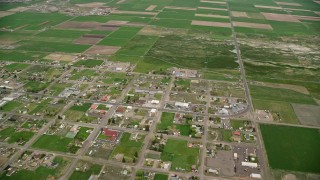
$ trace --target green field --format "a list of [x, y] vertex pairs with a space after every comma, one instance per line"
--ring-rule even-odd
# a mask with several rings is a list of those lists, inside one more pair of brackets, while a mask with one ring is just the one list
[[279, 101], [292, 103], [309, 104], [316, 104], [314, 100], [308, 95], [303, 94], [292, 90], [276, 88], [265, 87], [259, 86], [255, 86], [251, 85], [250, 88], [251, 95], [254, 100], [264, 100]]
[[10, 112], [22, 105], [23, 104], [17, 101], [11, 101], [9, 102], [8, 102], [4, 105], [1, 107], [0, 106], [0, 111]]
[[130, 139], [131, 134], [126, 132], [122, 135], [120, 142], [114, 149], [112, 152], [111, 157], [113, 157], [118, 154], [123, 154], [124, 156], [125, 162], [131, 162], [138, 157], [135, 157], [135, 156], [137, 152], [138, 154], [143, 144], [141, 141], [137, 141], [131, 140]]
[[161, 160], [164, 161], [172, 161], [171, 170], [176, 170], [176, 168], [182, 168], [190, 172], [192, 164], [193, 165], [198, 165], [199, 161], [198, 163], [199, 148], [191, 148], [187, 147], [187, 141], [171, 139], [168, 139], [163, 152], [161, 154]]
[[4, 68], [8, 71], [12, 72], [16, 71], [20, 71], [30, 66], [31, 65], [19, 63], [14, 63], [12, 64], [6, 65]]
[[320, 162], [318, 161], [320, 158], [320, 133], [318, 129], [285, 126], [273, 125], [261, 124], [260, 127], [264, 142], [267, 153], [270, 166], [275, 169], [280, 169], [294, 171], [309, 172], [316, 173], [320, 173]]
[[45, 134], [41, 136], [40, 137], [32, 146], [34, 148], [44, 149], [53, 151], [68, 152], [69, 152], [69, 150], [68, 146], [71, 142], [73, 139], [60, 136], [56, 135], [47, 135]]
[[157, 129], [160, 130], [167, 130], [173, 127], [174, 113], [164, 112], [163, 112], [161, 117], [161, 121], [160, 124], [157, 125]]

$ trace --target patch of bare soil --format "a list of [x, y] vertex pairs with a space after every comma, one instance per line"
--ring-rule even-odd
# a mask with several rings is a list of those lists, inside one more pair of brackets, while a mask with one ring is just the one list
[[207, 26], [214, 27], [226, 27], [230, 28], [231, 26], [231, 24], [229, 23], [222, 22], [218, 22], [202, 21], [192, 20], [191, 25]]
[[281, 178], [283, 179], [281, 180], [298, 180], [295, 175], [291, 174], [287, 174]]
[[169, 6], [165, 6], [165, 8], [170, 9], [184, 10], [190, 10], [194, 11], [197, 9], [195, 8], [183, 7]]
[[187, 30], [183, 29], [168, 29], [161, 27], [150, 26], [146, 26], [140, 30], [138, 34], [141, 35], [145, 35], [162, 36], [166, 35], [175, 34], [182, 35], [187, 34]]
[[282, 5], [295, 6], [303, 6], [301, 4], [297, 3], [281, 2], [276, 2], [276, 4]]
[[95, 45], [88, 49], [85, 53], [88, 54], [96, 54], [111, 55], [117, 52], [121, 47], [117, 46], [105, 46]]
[[287, 14], [283, 14], [267, 13], [262, 13], [263, 16], [268, 20], [278, 21], [285, 22], [300, 22], [297, 18], [292, 15]]
[[93, 8], [101, 7], [106, 3], [97, 2], [93, 2], [91, 3], [79, 4], [75, 4], [80, 7]]
[[127, 0], [121, 0], [116, 3], [117, 4], [121, 4]]
[[267, 6], [257, 5], [253, 5], [257, 8], [261, 8], [268, 9], [279, 9], [277, 10], [282, 9], [284, 9], [282, 7], [274, 6]]
[[232, 11], [231, 10], [231, 15], [234, 17], [241, 17], [248, 18], [248, 16], [246, 12]]
[[307, 20], [316, 21], [320, 21], [320, 17], [308, 16], [301, 16], [295, 15], [293, 16], [300, 20]]
[[57, 61], [73, 61], [75, 60], [77, 56], [76, 55], [66, 54], [54, 53], [52, 53], [48, 55], [43, 59], [45, 59]]
[[18, 8], [14, 8], [7, 11], [12, 12], [22, 12], [25, 11], [30, 9], [27, 7], [16, 7]]
[[126, 14], [141, 15], [157, 15], [157, 13], [155, 12], [151, 12], [137, 11], [125, 11], [115, 10], [111, 12], [113, 13], [111, 14]]
[[207, 17], [218, 18], [222, 18], [227, 19], [230, 17], [228, 16], [219, 15], [207, 14], [195, 14], [196, 17]]
[[85, 35], [84, 35], [81, 37], [75, 40], [73, 43], [78, 44], [86, 44], [93, 45], [95, 44], [105, 37], [104, 35], [97, 35], [91, 34], [87, 34]]
[[16, 13], [14, 12], [4, 11], [0, 11], [0, 18], [3, 17], [8, 16]]
[[207, 17], [218, 18], [222, 18], [227, 19], [230, 17], [228, 16], [219, 15], [209, 14], [195, 14], [196, 17]]
[[89, 29], [100, 30], [104, 30], [111, 31], [116, 30], [120, 27], [116, 25], [109, 25], [105, 23], [91, 22], [83, 22], [69, 21], [64, 23], [63, 23], [58, 26], [59, 28], [68, 29]]
[[226, 11], [229, 11], [226, 9], [222, 8], [218, 8], [204, 7], [198, 7], [198, 9], [202, 9], [211, 10]]
[[251, 28], [264, 29], [273, 30], [272, 26], [268, 24], [253, 23], [243, 22], [233, 22], [234, 26], [239, 27], [246, 27]]
[[121, 21], [115, 20], [111, 20], [106, 23], [104, 24], [109, 25], [118, 25], [118, 26], [127, 24], [129, 21]]
[[150, 5], [149, 7], [144, 10], [148, 11], [152, 11], [158, 6], [156, 5]]
[[212, 1], [206, 0], [202, 0], [199, 2], [208, 3], [221, 4], [226, 4], [226, 2], [218, 1]]

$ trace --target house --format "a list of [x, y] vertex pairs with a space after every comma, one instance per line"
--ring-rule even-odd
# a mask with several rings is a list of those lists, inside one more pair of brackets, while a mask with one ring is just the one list
[[116, 109], [116, 113], [123, 113], [121, 114], [125, 113], [126, 109], [125, 107], [121, 106], [120, 106]]
[[149, 113], [150, 118], [151, 117], [154, 117], [157, 111], [156, 109], [151, 109]]
[[107, 128], [103, 128], [103, 132], [102, 132], [106, 137], [106, 139], [113, 142], [114, 141], [117, 139], [119, 134], [118, 131], [115, 131]]

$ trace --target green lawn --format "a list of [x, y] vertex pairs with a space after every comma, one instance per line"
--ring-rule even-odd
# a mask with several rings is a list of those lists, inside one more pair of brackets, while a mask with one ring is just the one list
[[273, 125], [261, 124], [260, 127], [264, 142], [267, 153], [270, 166], [275, 169], [280, 169], [285, 170], [307, 172], [320, 173], [320, 133], [318, 129], [285, 126]]
[[157, 174], [159, 173], [155, 174], [154, 179], [155, 180], [168, 180], [168, 175], [164, 174]]
[[49, 84], [45, 82], [32, 81], [28, 81], [24, 86], [24, 89], [25, 87], [26, 91], [36, 93], [45, 89]]
[[16, 108], [17, 108], [22, 105], [22, 103], [15, 101], [12, 101], [8, 102], [4, 105], [1, 107], [0, 108], [1, 112], [2, 111], [8, 112], [13, 110]]
[[111, 157], [113, 157], [118, 154], [124, 154], [125, 159], [130, 162], [131, 161], [133, 160], [136, 153], [140, 153], [139, 152], [143, 144], [141, 141], [136, 141], [130, 140], [130, 138], [131, 134], [126, 132], [122, 135], [120, 142], [114, 149], [112, 152]]
[[8, 143], [14, 143], [19, 142], [17, 143], [22, 142], [24, 142], [21, 144], [24, 144], [31, 139], [34, 134], [34, 132], [26, 131], [22, 131], [18, 132], [14, 132], [13, 134], [11, 134], [9, 141], [8, 139]]
[[160, 124], [157, 125], [157, 129], [160, 130], [167, 130], [169, 126], [170, 127], [173, 127], [174, 113], [164, 112], [163, 112], [161, 117], [161, 121]]
[[32, 146], [32, 147], [41, 149], [45, 149], [53, 151], [67, 152], [69, 151], [68, 146], [73, 139], [60, 136], [56, 135], [49, 135], [43, 134]]
[[199, 148], [191, 148], [187, 147], [187, 141], [181, 140], [172, 139], [168, 139], [163, 152], [161, 154], [161, 160], [166, 161], [172, 161], [171, 170], [176, 170], [176, 168], [182, 168], [188, 170], [186, 171], [190, 171], [192, 165], [198, 165]]

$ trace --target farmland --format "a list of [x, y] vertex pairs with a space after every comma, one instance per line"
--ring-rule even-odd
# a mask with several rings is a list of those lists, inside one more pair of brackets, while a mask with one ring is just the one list
[[289, 170], [294, 171], [320, 173], [318, 158], [319, 154], [318, 155], [320, 145], [319, 144], [319, 138], [320, 138], [318, 129], [314, 129], [294, 127], [284, 126], [280, 126], [261, 124], [260, 126], [263, 138], [268, 156], [269, 162], [272, 168], [277, 169]]
[[227, 0], [73, 0], [66, 1], [52, 0], [22, 0], [9, 2], [0, 2], [0, 179], [108, 179], [112, 180], [145, 179], [155, 180], [174, 179], [200, 180], [220, 178], [248, 179], [255, 177], [262, 179], [320, 179], [319, 164], [319, 153], [320, 65], [320, 0], [290, 0], [286, 1], [258, 0], [245, 1]]

